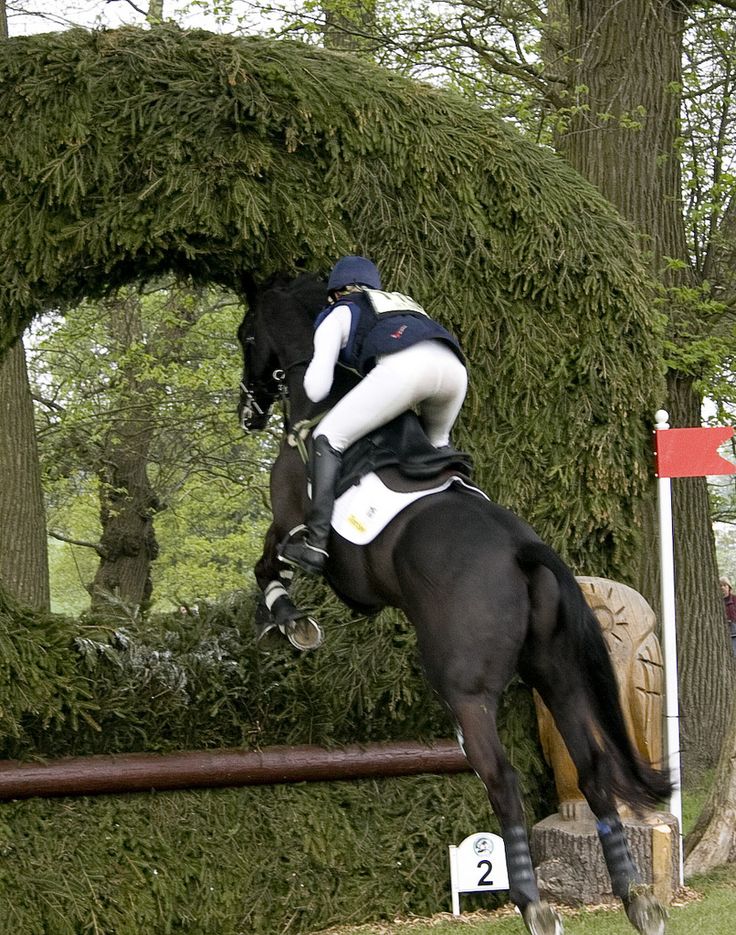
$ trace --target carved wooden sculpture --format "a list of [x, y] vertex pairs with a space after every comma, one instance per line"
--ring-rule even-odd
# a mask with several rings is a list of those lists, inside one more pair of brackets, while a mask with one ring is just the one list
[[[588, 603], [599, 621], [610, 652], [619, 682], [622, 705], [629, 730], [641, 755], [650, 763], [660, 764], [663, 757], [664, 672], [661, 649], [656, 633], [656, 617], [650, 606], [640, 594], [626, 585], [598, 577], [577, 577], [578, 582]], [[540, 736], [545, 755], [554, 772], [561, 817], [573, 819], [589, 814], [584, 798], [577, 786], [577, 772], [547, 709], [539, 697], [535, 697], [537, 708]]]

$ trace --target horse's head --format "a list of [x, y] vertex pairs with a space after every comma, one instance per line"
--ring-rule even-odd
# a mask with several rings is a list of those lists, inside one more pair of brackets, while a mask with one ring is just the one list
[[241, 425], [246, 432], [265, 429], [271, 407], [294, 366], [308, 362], [312, 355], [313, 323], [316, 314], [327, 304], [326, 284], [310, 274], [304, 274], [283, 286], [269, 286], [254, 293], [250, 307], [237, 331], [242, 350], [244, 365], [238, 413]]

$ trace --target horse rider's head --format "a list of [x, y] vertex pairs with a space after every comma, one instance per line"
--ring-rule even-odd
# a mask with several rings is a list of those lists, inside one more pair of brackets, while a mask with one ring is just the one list
[[344, 256], [335, 264], [329, 277], [327, 289], [329, 298], [334, 301], [335, 297], [351, 286], [361, 286], [373, 289], [381, 290], [382, 286], [380, 274], [374, 263], [363, 256]]

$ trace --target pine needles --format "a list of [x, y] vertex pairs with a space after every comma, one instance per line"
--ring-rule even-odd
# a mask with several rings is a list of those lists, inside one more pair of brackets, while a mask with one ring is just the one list
[[638, 507], [646, 484], [648, 423], [660, 397], [658, 325], [631, 232], [592, 188], [552, 154], [523, 140], [513, 129], [455, 95], [405, 80], [362, 61], [292, 42], [232, 38], [167, 26], [150, 30], [81, 31], [11, 39], [0, 50], [0, 118], [8, 130], [0, 141], [0, 346], [4, 346], [40, 309], [103, 295], [121, 284], [169, 272], [238, 289], [244, 275], [267, 276], [304, 268], [326, 271], [340, 253], [361, 250], [375, 258], [392, 286], [408, 290], [458, 333], [468, 351], [473, 388], [457, 440], [475, 455], [480, 481], [496, 499], [521, 512], [582, 572], [629, 579], [637, 543]]
[[[0, 933], [72, 935], [95, 931], [134, 935], [142, 932], [232, 935], [311, 932], [340, 922], [369, 920], [404, 913], [431, 913], [445, 906], [448, 896], [447, 845], [482, 827], [496, 829], [481, 782], [469, 774], [188, 792], [4, 802], [0, 822], [0, 897], [5, 906]], [[298, 658], [284, 641], [265, 652], [254, 644], [251, 600], [242, 594], [200, 610], [199, 617], [173, 615], [114, 631], [94, 621], [47, 617], [40, 626], [7, 602], [0, 611], [0, 650], [6, 666], [0, 701], [3, 756], [23, 757], [309, 743], [327, 746], [375, 740], [409, 740], [451, 737], [452, 725], [420, 675], [412, 631], [396, 614], [347, 621], [338, 602], [318, 594], [329, 639], [318, 653]], [[515, 683], [504, 698], [500, 733], [521, 776], [530, 819], [546, 814], [552, 791], [535, 734], [533, 704], [528, 690]]]

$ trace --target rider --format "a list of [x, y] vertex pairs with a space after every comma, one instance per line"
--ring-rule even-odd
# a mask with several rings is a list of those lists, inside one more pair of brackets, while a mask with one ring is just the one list
[[415, 406], [429, 440], [437, 449], [448, 445], [451, 429], [463, 403], [467, 387], [467, 375], [462, 352], [455, 338], [407, 295], [383, 292], [379, 271], [371, 261], [361, 256], [345, 256], [335, 264], [327, 284], [329, 305], [316, 317], [313, 355], [304, 378], [304, 388], [311, 401], [319, 402], [329, 395], [338, 361], [357, 372], [363, 379], [334, 406], [314, 429], [310, 462], [311, 502], [307, 515], [305, 540], [285, 544], [280, 557], [310, 573], [322, 573], [326, 559], [336, 485], [342, 465], [342, 453], [355, 441]]

